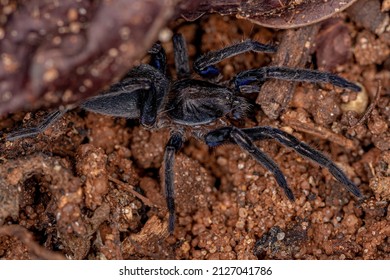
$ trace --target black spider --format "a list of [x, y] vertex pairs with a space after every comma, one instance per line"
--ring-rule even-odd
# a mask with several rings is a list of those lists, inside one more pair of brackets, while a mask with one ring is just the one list
[[[290, 200], [294, 200], [294, 196], [282, 172], [275, 162], [254, 145], [254, 141], [273, 139], [324, 167], [355, 196], [362, 197], [361, 192], [336, 164], [318, 151], [289, 134], [279, 129], [265, 126], [242, 129], [229, 124], [229, 120], [238, 120], [244, 118], [250, 105], [242, 95], [247, 93], [258, 92], [264, 81], [271, 78], [294, 81], [321, 82], [360, 92], [360, 87], [334, 74], [304, 69], [294, 69], [283, 67], [265, 67], [241, 72], [223, 85], [206, 80], [219, 75], [219, 71], [214, 65], [229, 57], [249, 51], [260, 52], [276, 52], [276, 47], [269, 45], [264, 45], [252, 40], [247, 40], [224, 48], [220, 50], [206, 53], [194, 61], [193, 70], [203, 79], [191, 77], [185, 40], [181, 35], [173, 35], [175, 65], [177, 73], [177, 81], [170, 81], [166, 75], [166, 55], [164, 49], [157, 42], [150, 51], [151, 59], [150, 64], [143, 64], [130, 70], [126, 76], [103, 94], [89, 99], [82, 103], [81, 107], [90, 111], [112, 116], [139, 120], [142, 125], [151, 129], [170, 127], [171, 135], [165, 149], [164, 162], [164, 180], [166, 200], [169, 213], [168, 229], [171, 233], [174, 229], [175, 215], [173, 170], [175, 154], [182, 146], [184, 139], [190, 135], [202, 140], [208, 145], [213, 147], [225, 143], [236, 144], [249, 154], [266, 169], [272, 172], [278, 184]], [[7, 140], [11, 141], [21, 137], [33, 136], [43, 131], [68, 110], [64, 109], [53, 112], [37, 127], [22, 130], [8, 135]]]

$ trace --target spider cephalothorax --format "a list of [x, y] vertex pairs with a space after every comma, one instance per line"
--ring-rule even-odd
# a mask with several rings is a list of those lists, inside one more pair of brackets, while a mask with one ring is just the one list
[[[294, 200], [294, 196], [281, 170], [272, 159], [254, 145], [254, 141], [272, 139], [323, 166], [356, 197], [363, 196], [359, 190], [337, 165], [321, 153], [280, 129], [264, 126], [242, 129], [229, 124], [226, 120], [233, 119], [243, 119], [250, 105], [242, 95], [253, 92], [258, 92], [263, 82], [270, 78], [294, 81], [321, 82], [356, 91], [361, 90], [358, 86], [334, 74], [304, 69], [294, 69], [275, 66], [249, 70], [238, 73], [233, 79], [223, 85], [207, 80], [219, 75], [219, 71], [214, 65], [224, 59], [247, 51], [262, 52], [276, 52], [276, 47], [248, 40], [226, 47], [220, 50], [207, 53], [194, 61], [193, 68], [199, 77], [193, 78], [190, 71], [185, 41], [181, 35], [174, 35], [173, 40], [177, 80], [171, 82], [166, 73], [166, 57], [164, 49], [157, 42], [150, 51], [151, 59], [150, 64], [143, 64], [130, 70], [123, 79], [101, 95], [91, 98], [82, 103], [81, 107], [87, 110], [107, 115], [132, 119], [138, 119], [144, 127], [156, 129], [166, 127], [170, 128], [171, 134], [165, 149], [164, 162], [164, 181], [166, 201], [169, 212], [169, 221], [168, 228], [171, 233], [174, 229], [175, 214], [174, 191], [174, 162], [175, 154], [181, 147], [186, 136], [185, 131], [192, 131], [191, 135], [203, 141], [210, 146], [217, 146], [224, 143], [235, 144], [251, 155], [254, 159], [273, 174], [278, 184], [290, 200]], [[66, 110], [59, 110], [49, 115], [41, 125], [9, 134], [7, 140], [14, 140], [22, 137], [33, 136], [41, 132], [66, 112]]]

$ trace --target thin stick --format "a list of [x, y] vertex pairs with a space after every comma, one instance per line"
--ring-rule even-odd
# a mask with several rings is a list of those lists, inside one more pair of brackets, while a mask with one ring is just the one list
[[379, 101], [381, 89], [382, 89], [381, 81], [379, 79], [378, 81], [378, 85], [377, 90], [375, 95], [374, 100], [369, 106], [364, 114], [360, 120], [354, 125], [352, 127], [363, 124], [370, 116], [374, 108], [375, 108]]
[[144, 204], [154, 208], [161, 209], [161, 207], [156, 205], [147, 198], [136, 191], [135, 192], [134, 187], [110, 176], [108, 176], [108, 179], [122, 188], [128, 191], [133, 195], [141, 200]]

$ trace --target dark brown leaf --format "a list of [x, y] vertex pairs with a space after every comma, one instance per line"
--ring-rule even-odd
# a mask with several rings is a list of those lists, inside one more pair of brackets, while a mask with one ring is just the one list
[[208, 13], [218, 13], [222, 15], [235, 15], [239, 18], [247, 19], [257, 24], [268, 27], [277, 28], [292, 28], [309, 25], [326, 19], [348, 7], [357, 0], [349, 0], [345, 1], [331, 0], [327, 1], [319, 0], [262, 0], [258, 1], [244, 0], [203, 0], [197, 10], [189, 10], [183, 13], [183, 17], [189, 20], [193, 20], [198, 18], [202, 15]]
[[347, 26], [342, 18], [332, 18], [322, 23], [318, 34], [316, 38], [316, 53], [317, 63], [320, 69], [330, 71], [334, 69], [338, 65], [346, 63], [348, 59], [352, 57], [351, 47], [352, 43], [351, 40], [351, 36]]
[[66, 1], [9, 1], [7, 5], [3, 6], [3, 15], [0, 19], [2, 26], [0, 30], [0, 51], [1, 55], [0, 66], [0, 114], [11, 112], [23, 108], [35, 108], [57, 104], [71, 103], [96, 93], [103, 87], [122, 75], [134, 64], [135, 60], [140, 58], [156, 39], [158, 33], [168, 19], [173, 16], [176, 0], [138, 0], [98, 1]]

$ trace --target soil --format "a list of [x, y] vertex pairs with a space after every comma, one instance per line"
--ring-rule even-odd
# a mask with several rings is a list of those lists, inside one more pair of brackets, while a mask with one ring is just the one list
[[[237, 146], [227, 145], [211, 149], [197, 140], [187, 139], [175, 162], [176, 226], [173, 235], [168, 234], [164, 191], [160, 182], [164, 148], [170, 131], [151, 131], [139, 126], [137, 121], [99, 115], [76, 109], [68, 113], [38, 137], [0, 143], [0, 252], [0, 259], [68, 258], [73, 259], [390, 259], [390, 57], [390, 31], [376, 34], [350, 20], [346, 13], [318, 27], [318, 35], [300, 46], [310, 49], [303, 66], [334, 72], [361, 85], [364, 90], [358, 94], [323, 84], [298, 83], [288, 103], [278, 115], [267, 116], [262, 110], [261, 98], [250, 96], [254, 108], [247, 118], [235, 125], [242, 127], [265, 125], [279, 128], [290, 133], [326, 154], [343, 169], [364, 194], [364, 199], [358, 200], [338, 183], [327, 170], [270, 140], [257, 143], [282, 169], [296, 198], [294, 202], [290, 202], [275, 182], [274, 177]], [[283, 40], [284, 32], [263, 28], [236, 18], [210, 15], [191, 23], [179, 19], [161, 32], [161, 39], [168, 55], [168, 65], [175, 79], [171, 37], [172, 32], [180, 32], [185, 36], [191, 61], [199, 54], [248, 38], [265, 43], [275, 43]], [[237, 72], [270, 64], [274, 55], [247, 53], [218, 63], [225, 80], [231, 79]], [[5, 133], [38, 124], [48, 112], [40, 111], [32, 113], [16, 113], [0, 120], [0, 129]]]

